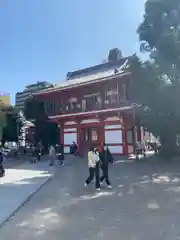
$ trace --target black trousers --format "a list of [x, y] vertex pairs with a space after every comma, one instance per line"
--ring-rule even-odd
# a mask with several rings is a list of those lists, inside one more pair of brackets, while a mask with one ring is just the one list
[[40, 161], [41, 157], [41, 154], [39, 153], [37, 153], [37, 161]]
[[5, 171], [3, 163], [0, 163], [0, 177], [3, 177], [5, 173]]
[[57, 154], [57, 159], [59, 162], [61, 166], [64, 162], [64, 155], [62, 154]]
[[110, 180], [109, 182], [108, 171], [108, 164], [104, 164], [106, 165], [102, 165], [101, 167], [103, 175], [102, 176], [100, 179], [100, 182], [103, 182], [105, 180], [107, 185], [111, 185]]
[[86, 184], [88, 184], [94, 179], [94, 175], [96, 180], [95, 181], [95, 186], [96, 188], [100, 188], [99, 173], [99, 164], [97, 164], [95, 168], [89, 168], [89, 176], [86, 181]]

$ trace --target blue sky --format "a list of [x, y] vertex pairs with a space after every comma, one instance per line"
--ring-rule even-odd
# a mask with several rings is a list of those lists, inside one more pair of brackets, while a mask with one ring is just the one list
[[17, 91], [21, 91], [25, 85], [37, 82], [43, 80], [47, 80], [54, 83], [64, 79], [67, 72], [97, 64], [107, 57], [109, 48], [117, 47], [121, 49], [124, 55], [129, 55], [139, 51], [138, 38], [136, 31], [138, 25], [141, 21], [144, 9], [144, 0], [69, 0], [1, 0], [0, 5], [0, 92], [7, 92], [11, 94], [12, 98], [12, 103], [14, 103], [14, 95]]

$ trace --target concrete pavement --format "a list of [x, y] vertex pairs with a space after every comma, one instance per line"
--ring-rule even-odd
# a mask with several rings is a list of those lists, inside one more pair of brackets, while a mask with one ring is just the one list
[[65, 167], [60, 169], [54, 178], [39, 191], [31, 199], [15, 216], [0, 229], [0, 240], [7, 240], [16, 239], [37, 240], [57, 240], [61, 239], [66, 240], [76, 239], [81, 240], [110, 240], [108, 239], [117, 240], [157, 240], [161, 239], [166, 240], [171, 240], [180, 239], [180, 162], [167, 163], [151, 161], [127, 162], [122, 161], [115, 165], [110, 166], [110, 179], [114, 188], [108, 191], [105, 184], [99, 193], [95, 191], [92, 185], [88, 189], [83, 189], [84, 181], [88, 173], [85, 161], [84, 159], [71, 159]]
[[27, 163], [19, 165], [15, 165], [7, 170], [4, 178], [0, 178], [0, 226], [15, 212], [16, 212], [18, 208], [28, 200], [31, 196], [33, 194], [52, 176], [54, 172], [54, 168], [49, 167], [47, 162], [42, 162], [34, 164]]

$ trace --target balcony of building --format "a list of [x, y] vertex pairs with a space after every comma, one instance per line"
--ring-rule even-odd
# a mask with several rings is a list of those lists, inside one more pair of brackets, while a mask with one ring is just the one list
[[67, 101], [64, 100], [60, 101], [46, 101], [45, 106], [46, 112], [48, 116], [53, 116], [63, 114], [69, 114], [87, 112], [101, 110], [115, 108], [117, 108], [125, 105], [127, 101], [125, 98], [120, 98], [118, 94], [115, 93], [111, 94], [109, 93], [108, 95], [103, 97], [103, 94], [95, 94], [87, 95], [82, 99], [78, 99], [74, 98], [73, 100]]

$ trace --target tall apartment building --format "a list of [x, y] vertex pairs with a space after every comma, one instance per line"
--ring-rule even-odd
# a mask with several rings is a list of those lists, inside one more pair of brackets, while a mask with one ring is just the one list
[[32, 95], [32, 94], [45, 89], [52, 88], [53, 86], [53, 84], [49, 82], [45, 81], [40, 81], [42, 82], [38, 82], [35, 84], [27, 85], [24, 90], [25, 91], [20, 92], [17, 92], [15, 98], [15, 106], [18, 111], [19, 109], [19, 111], [24, 109], [24, 104], [27, 98]]

